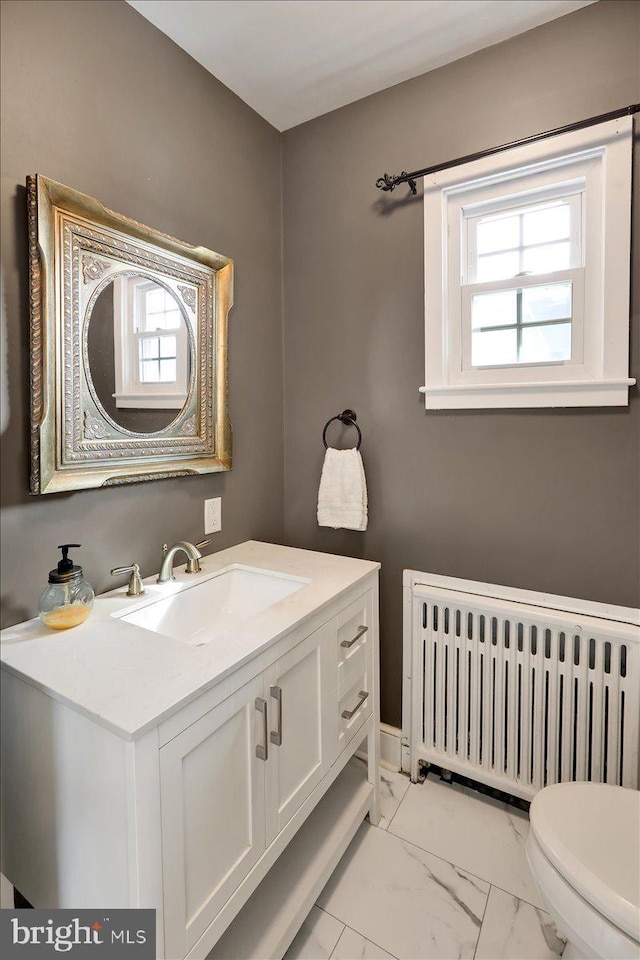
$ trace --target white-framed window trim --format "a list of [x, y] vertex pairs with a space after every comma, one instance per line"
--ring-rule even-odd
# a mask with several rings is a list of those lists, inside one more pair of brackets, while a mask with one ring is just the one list
[[[184, 317], [178, 328], [150, 331], [139, 329], [135, 318], [139, 316], [146, 287], [159, 285], [152, 278], [117, 276], [113, 280], [114, 291], [115, 394], [113, 394], [117, 409], [181, 409], [184, 405], [188, 391], [189, 365], [189, 337]], [[176, 378], [171, 381], [144, 382], [141, 374], [142, 342], [170, 338], [174, 338], [175, 355], [166, 358], [176, 360]]]
[[[425, 387], [421, 388], [427, 409], [610, 405], [627, 405], [628, 387], [635, 382], [628, 374], [631, 172], [631, 116], [493, 155], [425, 178], [424, 187], [425, 242]], [[560, 360], [472, 365], [471, 300], [475, 293], [526, 289], [562, 282], [571, 283], [571, 355]], [[477, 282], [473, 267], [477, 260], [474, 235], [480, 220], [503, 212], [564, 201], [570, 210], [569, 269], [513, 276], [495, 281]]]

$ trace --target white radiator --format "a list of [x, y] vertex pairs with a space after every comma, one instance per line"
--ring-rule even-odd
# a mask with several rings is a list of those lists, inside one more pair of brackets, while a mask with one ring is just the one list
[[429, 762], [524, 799], [531, 799], [541, 787], [560, 781], [590, 780], [638, 788], [640, 748], [640, 611], [405, 570], [404, 601], [403, 768], [416, 781], [420, 761]]

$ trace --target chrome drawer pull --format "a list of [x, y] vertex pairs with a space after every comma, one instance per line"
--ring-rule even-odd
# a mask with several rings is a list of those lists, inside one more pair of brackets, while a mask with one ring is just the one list
[[267, 706], [267, 702], [263, 698], [257, 697], [255, 700], [255, 709], [263, 714], [263, 744], [256, 744], [256, 757], [261, 760], [267, 761], [268, 757], [268, 729]]
[[349, 648], [359, 640], [368, 630], [368, 626], [364, 625], [360, 625], [355, 636], [350, 640], [343, 640], [341, 643], [341, 647]]
[[276, 700], [278, 705], [277, 718], [277, 730], [270, 733], [270, 742], [278, 746], [282, 745], [282, 691], [280, 687], [276, 685], [272, 685], [270, 688], [270, 696]]
[[355, 715], [365, 702], [368, 699], [369, 693], [365, 691], [360, 691], [358, 695], [360, 699], [356, 705], [352, 710], [344, 710], [341, 715], [343, 719], [349, 720]]

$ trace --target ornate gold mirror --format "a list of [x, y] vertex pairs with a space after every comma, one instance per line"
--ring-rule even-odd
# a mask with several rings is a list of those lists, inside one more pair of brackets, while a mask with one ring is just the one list
[[232, 303], [233, 261], [204, 248], [192, 247], [107, 209], [98, 201], [37, 174], [27, 178], [30, 252], [31, 389], [31, 493], [40, 494], [231, 469], [231, 430], [227, 408], [227, 315]]

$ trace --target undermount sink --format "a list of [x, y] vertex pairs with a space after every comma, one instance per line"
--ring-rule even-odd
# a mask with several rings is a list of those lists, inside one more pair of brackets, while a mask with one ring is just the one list
[[311, 581], [278, 573], [253, 569], [237, 565], [228, 568], [210, 578], [169, 596], [146, 604], [129, 613], [117, 617], [123, 621], [195, 646], [204, 645], [223, 634], [228, 634], [245, 622], [303, 587]]

